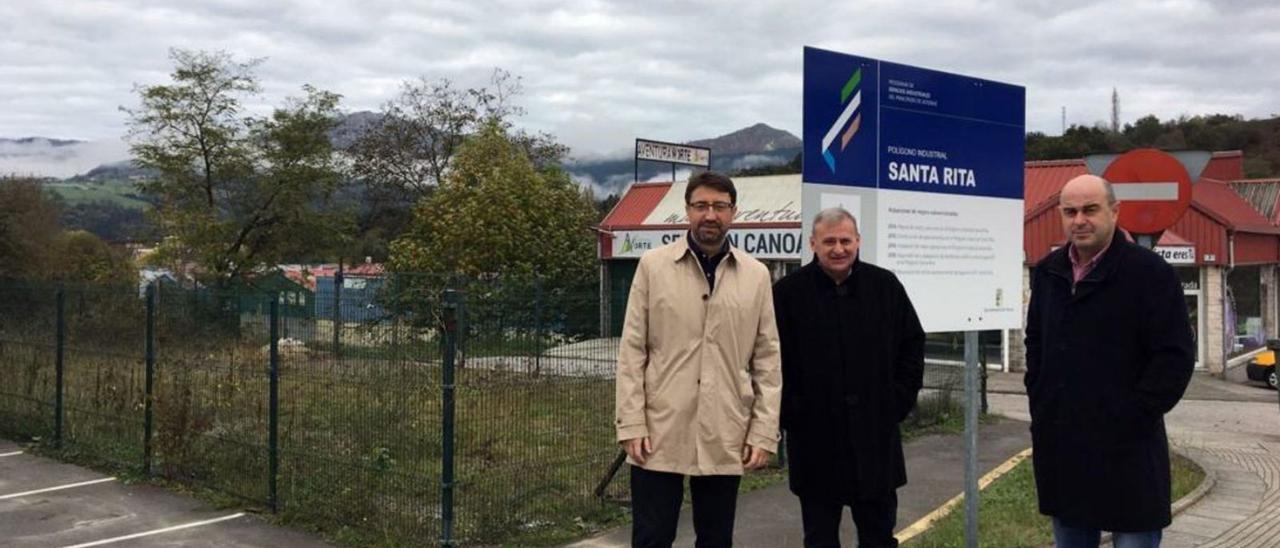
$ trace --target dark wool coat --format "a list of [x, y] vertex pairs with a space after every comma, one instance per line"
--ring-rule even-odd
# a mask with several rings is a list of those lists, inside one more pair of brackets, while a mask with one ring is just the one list
[[1129, 242], [1117, 231], [1112, 244], [1092, 271], [1072, 289], [1073, 273], [1066, 246], [1051, 253], [1034, 268], [1026, 331], [1027, 369], [1025, 376], [1032, 419], [1033, 461], [1041, 513], [1057, 517], [1072, 526], [1127, 532], [1157, 530], [1170, 524], [1170, 463], [1163, 417], [1180, 399], [1190, 379], [1194, 365], [1192, 334], [1181, 284], [1173, 268], [1154, 252]]
[[901, 283], [890, 271], [858, 260], [849, 276], [839, 287], [814, 261], [774, 284], [775, 310], [782, 353], [783, 387], [781, 424], [786, 433], [791, 491], [798, 495], [845, 502], [856, 498], [878, 498], [907, 483], [899, 425], [915, 405], [922, 383], [924, 334], [915, 311]]

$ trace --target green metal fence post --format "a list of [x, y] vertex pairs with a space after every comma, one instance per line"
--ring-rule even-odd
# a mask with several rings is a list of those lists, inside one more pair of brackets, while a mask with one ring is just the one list
[[144, 440], [143, 471], [144, 475], [150, 475], [152, 471], [153, 404], [154, 398], [155, 346], [156, 283], [153, 282], [146, 287], [146, 323], [145, 346], [145, 381], [144, 404]]
[[269, 393], [268, 458], [269, 475], [268, 482], [268, 504], [273, 513], [278, 511], [278, 480], [279, 454], [278, 439], [279, 373], [279, 326], [280, 320], [278, 296], [273, 296], [270, 306], [269, 331], [270, 336], [269, 349]]
[[341, 357], [341, 337], [340, 337], [342, 321], [341, 306], [341, 295], [344, 282], [344, 274], [343, 261], [340, 259], [334, 279], [333, 318], [333, 328], [332, 339], [333, 353], [335, 357]]
[[58, 449], [62, 446], [64, 419], [64, 360], [66, 331], [65, 324], [65, 289], [59, 288], [56, 294], [56, 320], [55, 389], [55, 405], [54, 444]]
[[545, 296], [541, 279], [535, 282], [535, 323], [534, 340], [535, 362], [535, 373], [541, 374], [541, 360], [543, 352], [542, 340], [543, 330], [543, 324], [542, 319], [544, 306], [543, 301]]
[[980, 393], [981, 395], [980, 410], [983, 415], [987, 414], [989, 410], [987, 386], [988, 381], [987, 358], [986, 346], [979, 342], [980, 376]]
[[454, 514], [453, 500], [454, 496], [455, 416], [455, 366], [458, 344], [458, 319], [463, 295], [458, 290], [448, 289], [444, 293], [443, 350], [442, 379], [442, 453], [441, 486], [442, 546], [454, 546], [453, 536]]

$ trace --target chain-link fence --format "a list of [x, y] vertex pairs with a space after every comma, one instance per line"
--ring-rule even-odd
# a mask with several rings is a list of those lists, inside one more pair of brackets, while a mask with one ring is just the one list
[[[0, 282], [0, 421], [0, 433], [36, 439], [80, 457], [214, 490], [278, 511], [285, 520], [323, 529], [356, 544], [519, 544], [538, 541], [547, 530], [573, 530], [577, 519], [619, 511], [610, 501], [628, 499], [626, 466], [605, 483], [618, 451], [613, 432], [614, 369], [618, 343], [595, 286], [550, 280], [470, 279], [399, 275], [321, 279], [315, 291], [297, 288], [219, 290], [161, 285], [139, 287], [77, 287]], [[959, 372], [945, 340], [931, 337], [929, 372], [917, 422], [927, 425], [938, 413], [954, 413], [962, 396]]]
[[0, 430], [9, 435], [32, 438], [48, 436], [54, 430], [55, 406], [56, 395], [59, 340], [65, 333], [59, 336], [58, 303], [62, 298], [55, 289], [37, 285], [10, 283], [0, 286], [0, 365], [3, 369], [4, 382], [0, 382]]
[[[333, 292], [188, 289], [170, 285], [138, 287], [59, 287], [14, 283], [0, 284], [0, 288], [0, 430], [9, 435], [39, 439], [81, 457], [219, 491], [281, 512], [286, 520], [342, 527], [341, 535], [357, 543], [424, 544], [447, 539], [462, 544], [512, 542], [609, 506], [592, 492], [614, 457], [612, 422], [615, 339], [601, 338], [599, 306], [592, 288], [545, 281], [447, 280], [422, 275], [336, 280]], [[625, 498], [625, 481], [614, 481], [609, 494]]]

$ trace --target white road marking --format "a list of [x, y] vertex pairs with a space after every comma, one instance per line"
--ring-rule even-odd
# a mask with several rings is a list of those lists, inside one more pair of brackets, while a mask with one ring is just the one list
[[241, 512], [226, 516], [159, 529], [96, 541], [68, 546], [64, 548], [85, 548], [119, 542], [164, 533], [207, 525], [238, 518], [246, 514]]
[[110, 477], [101, 479], [93, 480], [58, 486], [4, 495], [0, 495], [0, 500], [4, 500], [55, 491], [108, 482], [115, 481], [116, 477]]
[[13, 451], [15, 452], [4, 453], [0, 453], [0, 458], [4, 457], [8, 457], [15, 456], [23, 454], [23, 451]]

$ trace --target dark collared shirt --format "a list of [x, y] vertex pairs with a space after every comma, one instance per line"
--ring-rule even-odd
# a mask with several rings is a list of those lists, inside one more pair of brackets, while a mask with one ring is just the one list
[[701, 247], [694, 241], [690, 231], [686, 235], [687, 242], [690, 249], [698, 260], [709, 286], [709, 293], [713, 292], [715, 280], [715, 272], [718, 265], [727, 254], [729, 247], [729, 243], [727, 237], [724, 241], [718, 253], [713, 256], [708, 256], [703, 252]]

